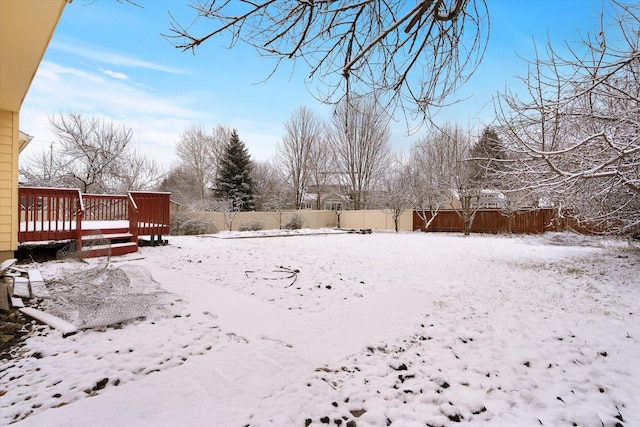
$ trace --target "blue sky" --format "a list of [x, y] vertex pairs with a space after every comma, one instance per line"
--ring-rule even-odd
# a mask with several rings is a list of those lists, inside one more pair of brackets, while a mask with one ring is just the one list
[[[254, 160], [271, 159], [276, 144], [283, 134], [284, 123], [298, 106], [305, 105], [328, 119], [331, 109], [315, 100], [305, 87], [304, 79], [308, 72], [302, 63], [286, 65], [264, 83], [274, 63], [259, 56], [250, 48], [239, 46], [230, 51], [222, 47], [227, 40], [212, 39], [200, 47], [195, 54], [178, 50], [160, 35], [168, 32], [170, 20], [168, 10], [182, 22], [191, 22], [194, 15], [184, 0], [136, 0], [144, 9], [111, 0], [75, 0], [67, 5], [22, 108], [21, 130], [36, 137], [21, 156], [21, 162], [37, 152], [48, 149], [55, 139], [49, 129], [49, 117], [71, 111], [90, 116], [99, 116], [134, 129], [132, 144], [167, 168], [175, 162], [175, 144], [184, 130], [193, 124], [210, 128], [221, 123], [236, 128]], [[487, 0], [491, 22], [489, 45], [483, 62], [471, 81], [458, 92], [457, 96], [465, 100], [436, 114], [435, 122], [454, 121], [477, 130], [493, 119], [492, 95], [508, 86], [518, 88], [514, 75], [524, 75], [527, 67], [520, 57], [533, 58], [533, 37], [540, 47], [549, 38], [555, 46], [578, 38], [578, 31], [585, 33], [593, 30], [603, 6], [602, 0]], [[392, 148], [397, 151], [406, 151], [422, 134], [407, 135], [405, 121], [401, 118], [393, 124]]]

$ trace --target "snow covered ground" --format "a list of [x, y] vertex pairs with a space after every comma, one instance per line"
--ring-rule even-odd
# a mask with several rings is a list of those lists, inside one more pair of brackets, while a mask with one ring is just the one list
[[[237, 234], [223, 233], [211, 237], [171, 237], [168, 247], [142, 248], [139, 253], [113, 259], [115, 266], [127, 264], [147, 268], [162, 288], [181, 296], [185, 303], [181, 317], [134, 321], [117, 329], [87, 330], [63, 339], [58, 332], [45, 327], [28, 340], [21, 357], [0, 369], [0, 425], [33, 426], [388, 426], [640, 426], [640, 252], [624, 242], [562, 234], [511, 237], [501, 236], [411, 233], [333, 234], [233, 239]], [[37, 265], [47, 279], [66, 266], [69, 261]]]

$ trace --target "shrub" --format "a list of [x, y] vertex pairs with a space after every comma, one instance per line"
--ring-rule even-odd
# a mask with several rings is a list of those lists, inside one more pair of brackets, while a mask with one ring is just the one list
[[297, 214], [294, 214], [289, 218], [288, 222], [284, 225], [283, 229], [294, 230], [300, 229], [303, 227], [305, 220], [302, 216]]
[[170, 228], [170, 235], [192, 235], [216, 233], [219, 231], [215, 222], [204, 213], [192, 212], [179, 212], [171, 215]]
[[259, 220], [255, 219], [253, 220], [244, 222], [238, 225], [238, 230], [241, 231], [256, 231], [263, 230], [265, 226], [264, 222], [263, 222]]

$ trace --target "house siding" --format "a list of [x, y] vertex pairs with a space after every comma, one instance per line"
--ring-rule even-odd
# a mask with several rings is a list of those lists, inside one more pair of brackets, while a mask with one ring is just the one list
[[18, 227], [17, 216], [17, 210], [18, 202], [17, 198], [18, 178], [18, 138], [19, 134], [18, 129], [18, 113], [5, 110], [0, 110], [0, 259], [11, 257], [17, 248], [17, 231]]

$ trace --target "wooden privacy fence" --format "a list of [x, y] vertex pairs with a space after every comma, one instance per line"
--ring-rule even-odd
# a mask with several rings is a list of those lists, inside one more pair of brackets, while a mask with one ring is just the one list
[[[556, 231], [557, 225], [554, 210], [550, 209], [531, 210], [519, 211], [509, 215], [499, 210], [481, 210], [477, 212], [471, 227], [471, 233], [512, 233], [521, 234], [542, 233], [546, 231]], [[437, 232], [464, 232], [464, 225], [462, 219], [455, 211], [448, 210], [438, 212], [427, 230], [425, 230], [425, 223], [431, 219], [431, 214], [426, 212], [426, 221], [421, 219], [419, 213], [414, 211], [413, 218], [414, 230]]]
[[[487, 233], [521, 233], [541, 233], [547, 231], [557, 231], [569, 227], [581, 231], [575, 226], [576, 222], [569, 218], [556, 219], [554, 210], [550, 209], [519, 211], [510, 218], [497, 210], [484, 210], [477, 213], [471, 231]], [[337, 227], [337, 217], [335, 211], [321, 211], [299, 210], [282, 212], [280, 216], [272, 212], [242, 212], [234, 213], [233, 230], [242, 229], [244, 225], [259, 223], [262, 229], [277, 229], [287, 223], [294, 214], [304, 219], [304, 228]], [[381, 210], [342, 211], [340, 222], [341, 228], [369, 228], [375, 230], [394, 231], [394, 223], [390, 212]], [[463, 232], [463, 222], [454, 211], [440, 211], [427, 231], [450, 232]], [[228, 229], [224, 214], [219, 212], [192, 212], [184, 211], [181, 215], [191, 216], [205, 223], [214, 225], [205, 233], [211, 233]], [[410, 210], [406, 210], [401, 215], [399, 221], [399, 231], [424, 230], [424, 221], [420, 219], [417, 212]]]

